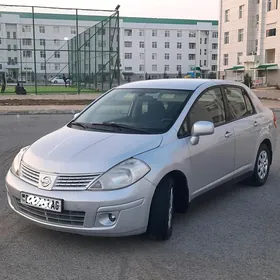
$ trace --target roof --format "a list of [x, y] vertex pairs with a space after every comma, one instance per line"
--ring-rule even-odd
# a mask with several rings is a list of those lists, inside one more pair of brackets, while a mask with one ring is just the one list
[[274, 68], [279, 66], [277, 65], [279, 64], [263, 64], [261, 65], [260, 65], [255, 68], [250, 68], [253, 69], [260, 70], [264, 70], [271, 67], [274, 67], [273, 71], [274, 70], [278, 68]]
[[243, 70], [246, 68], [243, 66], [234, 66], [231, 68], [225, 69], [225, 71], [232, 71]]
[[139, 88], [160, 89], [167, 89], [190, 90], [194, 90], [198, 87], [206, 82], [208, 82], [212, 80], [204, 79], [187, 79], [183, 78], [181, 79], [165, 79], [147, 80], [128, 83], [125, 84], [118, 87], [119, 88]]
[[[131, 23], [139, 23], [162, 24], [171, 24], [192, 25], [196, 25], [199, 23], [210, 23], [215, 26], [218, 26], [218, 20], [208, 20], [188, 19], [184, 19], [162, 18], [153, 18], [131, 17], [120, 17], [124, 22]], [[66, 14], [44, 13], [35, 13], [34, 16], [35, 19], [42, 19], [65, 20], [76, 20], [76, 14]], [[78, 19], [82, 21], [100, 21], [104, 20], [108, 18], [107, 16], [87, 15], [78, 15]], [[22, 18], [32, 18], [32, 13], [16, 12], [1, 11], [0, 14], [11, 14], [18, 15]]]

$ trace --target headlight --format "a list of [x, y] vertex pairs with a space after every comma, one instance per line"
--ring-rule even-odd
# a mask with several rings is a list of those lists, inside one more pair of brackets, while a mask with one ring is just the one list
[[136, 182], [146, 175], [150, 171], [150, 167], [147, 164], [140, 160], [131, 158], [122, 162], [111, 169], [104, 174], [87, 189], [92, 190], [111, 190], [123, 188], [128, 186]]
[[27, 147], [22, 148], [18, 154], [16, 156], [13, 161], [12, 165], [11, 170], [14, 174], [18, 176], [19, 174], [19, 170], [21, 161], [24, 154], [28, 149], [31, 146], [27, 146]]

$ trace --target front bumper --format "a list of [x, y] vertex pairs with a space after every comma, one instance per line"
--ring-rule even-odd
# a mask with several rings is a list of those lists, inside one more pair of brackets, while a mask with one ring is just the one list
[[[140, 234], [145, 232], [147, 227], [151, 202], [155, 187], [151, 182], [144, 178], [129, 187], [117, 190], [107, 191], [50, 191], [39, 189], [23, 181], [15, 175], [9, 170], [6, 176], [5, 182], [9, 205], [15, 212], [37, 224], [50, 229], [85, 235], [108, 236], [122, 236]], [[63, 199], [63, 209], [61, 213], [53, 212], [25, 205], [20, 203], [21, 192], [57, 199]], [[108, 219], [109, 214], [114, 215], [117, 219], [113, 222]]]

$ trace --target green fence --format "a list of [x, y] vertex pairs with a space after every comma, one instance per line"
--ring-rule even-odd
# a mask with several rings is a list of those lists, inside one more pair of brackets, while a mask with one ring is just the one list
[[27, 93], [44, 94], [71, 93], [83, 93], [106, 90], [118, 84], [120, 79], [119, 60], [119, 10], [111, 10], [66, 9], [51, 7], [0, 5], [0, 22], [2, 34], [0, 41], [0, 67], [1, 83], [5, 85], [4, 94], [15, 94], [15, 87], [18, 83], [26, 89]]

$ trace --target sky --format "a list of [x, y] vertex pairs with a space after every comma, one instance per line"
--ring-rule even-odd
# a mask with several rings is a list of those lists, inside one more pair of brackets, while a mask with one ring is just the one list
[[117, 5], [120, 4], [120, 16], [143, 17], [155, 17], [174, 18], [197, 19], [219, 20], [219, 0], [142, 0], [138, 1], [132, 0], [106, 0], [98, 1], [82, 0], [76, 1], [70, 0], [66, 1], [48, 0], [9, 0], [7, 1], [1, 1], [1, 4], [16, 5], [48, 6], [49, 7], [77, 8], [94, 9], [107, 9], [114, 10]]

